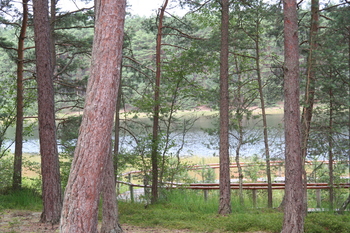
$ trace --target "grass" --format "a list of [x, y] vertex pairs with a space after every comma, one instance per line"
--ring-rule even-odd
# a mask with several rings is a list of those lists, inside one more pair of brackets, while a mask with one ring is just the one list
[[[213, 191], [209, 193], [207, 201], [204, 200], [203, 193], [193, 190], [174, 190], [164, 192], [159, 202], [152, 205], [146, 205], [142, 203], [119, 202], [119, 217], [121, 223], [143, 227], [151, 227], [166, 228], [171, 230], [180, 229], [187, 229], [191, 232], [252, 232], [256, 231], [271, 232], [280, 232], [282, 228], [283, 217], [283, 213], [275, 209], [259, 208], [251, 208], [250, 200], [245, 199], [245, 205], [241, 206], [238, 201], [237, 195], [233, 193], [232, 198], [232, 214], [225, 216], [221, 216], [217, 214], [218, 208], [218, 193]], [[334, 232], [341, 233], [350, 232], [350, 214], [339, 215], [331, 212], [326, 212], [322, 213], [311, 213], [306, 217], [305, 224], [305, 233], [329, 233]], [[0, 193], [0, 210], [9, 209], [37, 211], [42, 211], [42, 201], [40, 195], [32, 189], [28, 188], [24, 188], [17, 191], [5, 190]]]
[[254, 231], [260, 230], [271, 232], [280, 232], [283, 214], [276, 212], [266, 214], [247, 212], [237, 212], [227, 216], [221, 216], [213, 212], [209, 212], [209, 213], [196, 210], [196, 207], [192, 210], [184, 210], [175, 206], [165, 204], [165, 203], [153, 205], [146, 208], [141, 204], [129, 203], [120, 203], [119, 207], [120, 213], [120, 219], [122, 223], [125, 223], [137, 225], [144, 227], [160, 227], [170, 229], [187, 229], [196, 232], [231, 232]]
[[0, 210], [3, 209], [16, 209], [20, 210], [41, 211], [42, 209], [42, 200], [40, 194], [39, 194], [33, 189], [24, 187], [24, 188], [15, 191], [10, 189], [10, 188], [3, 190], [0, 191]]
[[[280, 232], [282, 228], [283, 217], [283, 213], [275, 209], [259, 208], [251, 208], [250, 201], [245, 199], [245, 206], [240, 205], [236, 195], [232, 195], [232, 214], [227, 216], [221, 216], [217, 214], [218, 208], [218, 195], [212, 194], [206, 202], [203, 197], [202, 193], [191, 190], [175, 190], [177, 191], [167, 192], [164, 196], [157, 204], [151, 205], [147, 205], [140, 203], [133, 203], [119, 202], [119, 215], [121, 223], [125, 223], [145, 227], [158, 227], [170, 229], [187, 229], [193, 232], [252, 232], [256, 231], [273, 232]], [[305, 232], [311, 233], [322, 232], [350, 232], [350, 214], [339, 215], [329, 212], [325, 213], [313, 213], [308, 215], [305, 221]]]

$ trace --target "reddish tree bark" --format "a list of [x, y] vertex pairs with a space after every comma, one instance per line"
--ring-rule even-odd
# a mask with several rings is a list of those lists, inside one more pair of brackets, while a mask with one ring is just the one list
[[97, 232], [98, 214], [98, 203], [107, 162], [110, 162], [109, 156], [111, 152], [111, 138], [116, 104], [120, 82], [120, 74], [121, 64], [126, 0], [95, 0], [95, 33], [93, 47], [91, 73], [87, 88], [87, 93], [81, 126], [70, 175], [66, 189], [62, 213], [60, 228], [60, 232], [75, 233], [93, 233]]
[[115, 233], [120, 232], [124, 232], [119, 224], [118, 214], [118, 210], [116, 192], [116, 186], [114, 170], [113, 159], [113, 155], [112, 150], [108, 157], [107, 165], [105, 169], [103, 181], [103, 207], [102, 220], [101, 233], [108, 233], [113, 232]]
[[26, 33], [28, 20], [28, 0], [22, 0], [23, 13], [22, 22], [20, 34], [18, 39], [17, 58], [17, 102], [16, 126], [15, 139], [15, 147], [14, 162], [13, 181], [12, 185], [13, 189], [17, 189], [21, 188], [22, 182], [22, 160], [23, 138], [23, 110], [24, 106], [23, 99], [23, 82], [24, 60], [24, 42], [26, 37]]
[[231, 213], [231, 200], [230, 177], [230, 173], [229, 144], [229, 103], [228, 80], [228, 45], [229, 23], [229, 0], [222, 0], [221, 3], [222, 7], [221, 30], [221, 46], [220, 69], [220, 132], [219, 136], [220, 138], [219, 147], [220, 169], [220, 185], [219, 183], [220, 191], [219, 214], [224, 215]]
[[[319, 0], [311, 0], [311, 24], [309, 38], [309, 51], [307, 65], [307, 72], [305, 92], [303, 109], [301, 121], [301, 134], [303, 165], [305, 167], [305, 161], [307, 154], [308, 143], [311, 126], [311, 122], [312, 118], [314, 101], [315, 88], [316, 72], [316, 51], [318, 46], [317, 39], [318, 32], [319, 28]], [[304, 195], [305, 215], [307, 212], [307, 190], [308, 189], [304, 188]], [[304, 187], [308, 186], [307, 185], [307, 176], [305, 168], [303, 170], [303, 177]]]
[[43, 205], [43, 212], [41, 216], [41, 221], [55, 223], [59, 222], [62, 204], [60, 181], [59, 163], [57, 147], [55, 117], [54, 100], [53, 69], [51, 59], [51, 52], [50, 27], [48, 12], [48, 0], [33, 0], [34, 18], [34, 30], [35, 38], [36, 60], [36, 71], [38, 87], [38, 109], [39, 131], [41, 162], [42, 185]]
[[285, 191], [285, 202], [283, 228], [281, 232], [288, 233], [298, 233], [303, 232], [304, 222], [304, 210], [303, 199], [304, 195], [303, 190], [302, 175], [303, 168], [302, 161], [300, 131], [299, 80], [299, 53], [297, 9], [295, 0], [283, 0], [284, 14], [284, 54], [285, 58], [284, 71], [284, 117], [285, 139], [285, 174], [286, 178]]
[[[272, 208], [273, 204], [272, 187], [271, 170], [270, 159], [270, 154], [269, 145], [268, 134], [267, 115], [265, 109], [265, 101], [263, 91], [264, 86], [263, 84], [262, 75], [262, 71], [260, 65], [260, 36], [256, 36], [258, 37], [254, 40], [255, 44], [256, 60], [255, 58], [256, 65], [258, 88], [260, 100], [262, 114], [263, 132], [264, 140], [264, 144], [266, 167], [266, 172], [268, 187], [267, 191], [268, 195], [268, 208]], [[260, 21], [257, 21], [257, 26], [256, 24], [257, 31], [257, 35], [259, 35], [259, 31], [261, 26]]]
[[153, 128], [152, 141], [153, 141], [151, 157], [152, 163], [152, 192], [151, 203], [155, 203], [158, 198], [158, 176], [159, 178], [158, 171], [158, 145], [159, 141], [158, 136], [159, 121], [160, 99], [160, 92], [161, 70], [161, 47], [162, 39], [163, 21], [165, 10], [169, 0], [165, 0], [164, 4], [160, 10], [157, 38], [156, 51], [156, 75], [154, 95], [154, 104], [155, 102], [153, 117]]

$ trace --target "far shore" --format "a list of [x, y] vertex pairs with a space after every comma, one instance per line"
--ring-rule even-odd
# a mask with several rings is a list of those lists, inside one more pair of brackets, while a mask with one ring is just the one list
[[[196, 107], [191, 110], [178, 110], [175, 114], [182, 115], [188, 115], [195, 114], [212, 115], [217, 114], [220, 112], [217, 110], [215, 110], [205, 105], [201, 105], [201, 106]], [[266, 114], [283, 114], [283, 103], [279, 103], [272, 107], [266, 107], [265, 110]], [[129, 114], [133, 116], [136, 112], [137, 109], [136, 109], [132, 107], [127, 107], [125, 108], [120, 110], [119, 113], [122, 114], [127, 115]], [[60, 113], [61, 118], [62, 117], [67, 116], [82, 115], [84, 111], [76, 111], [72, 112]], [[254, 113], [252, 114], [257, 115], [262, 114], [262, 109], [258, 106], [248, 108]], [[137, 112], [139, 113], [137, 113], [139, 117], [146, 117], [148, 113]]]

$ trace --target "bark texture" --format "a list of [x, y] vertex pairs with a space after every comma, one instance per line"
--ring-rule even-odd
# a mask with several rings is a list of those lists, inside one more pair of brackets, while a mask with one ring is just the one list
[[23, 13], [21, 29], [20, 34], [18, 39], [17, 58], [18, 59], [17, 64], [17, 101], [16, 99], [17, 105], [16, 121], [15, 144], [14, 164], [13, 181], [13, 186], [12, 184], [13, 189], [17, 189], [21, 188], [22, 182], [22, 162], [23, 140], [23, 111], [24, 109], [23, 84], [24, 60], [24, 42], [26, 37], [26, 33], [28, 21], [28, 0], [23, 0], [22, 3]]
[[62, 205], [59, 165], [57, 146], [56, 135], [54, 100], [53, 71], [51, 60], [51, 58], [50, 26], [48, 12], [48, 0], [33, 0], [34, 18], [34, 26], [36, 57], [36, 71], [38, 87], [38, 109], [39, 131], [41, 162], [42, 185], [43, 205], [43, 212], [41, 218], [41, 222], [48, 222], [55, 223], [59, 222]]
[[[307, 63], [307, 73], [305, 90], [304, 103], [301, 121], [301, 134], [303, 165], [305, 167], [305, 160], [307, 155], [307, 150], [311, 125], [313, 110], [315, 90], [316, 74], [316, 52], [318, 45], [317, 38], [319, 27], [319, 0], [311, 0], [311, 24], [309, 38], [309, 51]], [[307, 176], [305, 168], [303, 168], [304, 196], [305, 214], [307, 214], [307, 180]]]
[[296, 1], [294, 0], [283, 0], [284, 12], [284, 54], [285, 58], [284, 71], [284, 117], [285, 139], [285, 173], [286, 177], [284, 219], [282, 232], [287, 233], [297, 233], [304, 232], [304, 216], [303, 199], [304, 195], [303, 191], [302, 174], [303, 169], [302, 162], [300, 131], [299, 86], [299, 56], [298, 27]]
[[226, 215], [231, 213], [231, 200], [230, 177], [230, 173], [229, 144], [229, 104], [228, 81], [228, 52], [229, 16], [229, 0], [221, 0], [222, 8], [221, 31], [221, 41], [220, 74], [220, 136], [219, 148], [220, 168], [220, 185], [219, 183], [220, 190], [220, 194], [219, 209], [218, 213], [222, 215]]
[[[60, 227], [60, 232], [65, 233], [93, 233], [97, 232], [98, 214], [98, 205], [105, 171], [111, 150], [111, 139], [114, 116], [120, 81], [120, 74], [122, 54], [126, 0], [95, 0], [95, 33], [93, 47], [91, 74], [88, 84], [82, 123], [80, 129], [77, 145], [65, 194]], [[112, 230], [109, 232], [118, 232]]]
[[[267, 115], [265, 109], [265, 101], [263, 91], [264, 86], [263, 84], [262, 75], [262, 71], [260, 65], [260, 37], [261, 36], [257, 36], [257, 39], [255, 39], [255, 43], [256, 59], [255, 59], [257, 71], [258, 90], [259, 92], [260, 102], [262, 114], [263, 132], [264, 140], [264, 144], [266, 167], [266, 172], [268, 187], [267, 191], [268, 193], [268, 208], [272, 208], [273, 204], [272, 187], [271, 170], [270, 161], [270, 152], [269, 147], [268, 132]], [[260, 21], [258, 21], [257, 29], [261, 28], [260, 27]], [[259, 34], [257, 30], [257, 35]]]
[[103, 233], [117, 233], [124, 232], [119, 224], [118, 214], [118, 210], [116, 192], [116, 186], [114, 170], [113, 159], [113, 154], [111, 150], [108, 158], [107, 165], [105, 169], [104, 168], [105, 172], [103, 180], [103, 210], [102, 224], [100, 232]]
[[153, 143], [151, 156], [152, 164], [152, 188], [151, 203], [155, 203], [158, 198], [158, 180], [159, 176], [158, 165], [158, 145], [159, 141], [158, 136], [159, 121], [160, 99], [160, 92], [161, 70], [161, 49], [162, 39], [163, 21], [165, 10], [169, 0], [165, 0], [164, 4], [160, 10], [158, 26], [157, 38], [156, 49], [156, 76], [155, 80], [154, 99], [155, 107], [154, 105], [153, 120], [153, 126], [152, 139]]

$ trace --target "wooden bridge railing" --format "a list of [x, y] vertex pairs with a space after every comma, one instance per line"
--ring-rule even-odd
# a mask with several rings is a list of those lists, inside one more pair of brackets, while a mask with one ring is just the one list
[[[219, 189], [219, 183], [193, 183], [189, 184], [171, 183], [164, 184], [164, 188], [179, 188], [186, 189], [203, 190], [205, 199], [207, 198], [209, 190], [215, 190]], [[120, 176], [128, 176], [128, 182], [122, 181], [117, 181], [117, 183], [127, 185], [129, 186], [130, 194], [130, 200], [134, 202], [134, 187], [146, 188], [150, 188], [152, 187], [139, 184], [135, 184], [131, 183], [133, 173], [134, 174], [138, 174], [143, 173], [140, 171], [128, 171]], [[242, 183], [242, 189], [247, 190], [252, 190], [253, 203], [255, 207], [257, 195], [256, 190], [264, 190], [268, 189], [268, 184], [265, 182], [260, 182], [256, 183]], [[331, 188], [328, 183], [307, 183], [307, 189], [316, 189], [316, 201], [318, 206], [320, 206], [321, 200], [321, 194], [320, 190], [325, 189], [329, 189]], [[210, 164], [202, 165], [195, 165], [188, 167], [188, 170], [194, 170], [210, 168], [215, 169], [219, 169], [219, 164], [215, 163]], [[275, 182], [271, 184], [273, 190], [281, 190], [285, 189], [285, 182]], [[341, 183], [339, 184], [334, 184], [333, 188], [350, 188], [350, 183]], [[271, 161], [271, 166], [283, 166], [283, 161]], [[321, 163], [328, 164], [328, 161], [306, 161], [306, 164], [311, 165], [315, 163]], [[244, 163], [244, 162], [240, 165], [244, 167], [247, 166], [262, 165], [259, 163]], [[239, 189], [239, 183], [235, 182], [231, 182], [231, 189]], [[235, 168], [237, 167], [236, 163], [231, 163], [229, 168]], [[338, 163], [335, 160], [334, 163]]]
[[[184, 189], [203, 190], [204, 195], [204, 199], [207, 200], [208, 196], [208, 190], [219, 190], [219, 183], [194, 183], [186, 184], [172, 183], [165, 184], [164, 188], [171, 189]], [[242, 183], [242, 189], [247, 190], [252, 190], [252, 196], [253, 206], [256, 207], [257, 199], [257, 190], [268, 190], [268, 183]], [[317, 207], [321, 206], [321, 189], [330, 189], [331, 187], [326, 183], [307, 183], [307, 189], [316, 189], [316, 199]], [[127, 185], [129, 186], [130, 195], [130, 199], [133, 203], [134, 199], [134, 187], [146, 188], [150, 188], [152, 187], [138, 184], [134, 184], [130, 182], [118, 181], [116, 183]], [[272, 183], [272, 190], [281, 190], [285, 189], [285, 183]], [[332, 188], [350, 188], [350, 183], [341, 183], [339, 184], [335, 184]], [[239, 189], [240, 187], [239, 183], [231, 183], [231, 189]]]

